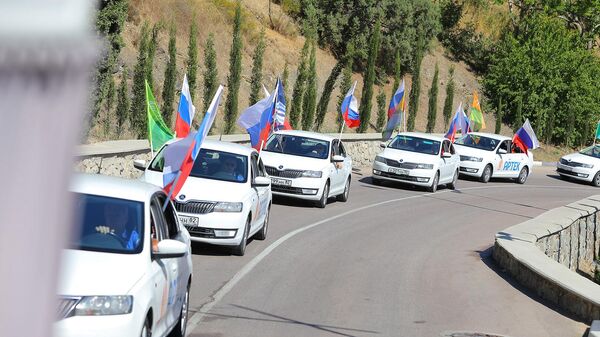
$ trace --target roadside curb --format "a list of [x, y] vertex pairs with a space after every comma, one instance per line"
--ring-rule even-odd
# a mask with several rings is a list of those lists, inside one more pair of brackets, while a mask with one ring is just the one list
[[556, 167], [557, 165], [557, 163], [555, 162], [550, 162], [534, 161], [533, 164], [533, 166], [539, 166]]

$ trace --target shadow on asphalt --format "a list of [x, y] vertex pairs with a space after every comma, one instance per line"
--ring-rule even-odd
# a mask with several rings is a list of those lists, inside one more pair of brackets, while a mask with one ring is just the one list
[[[587, 322], [559, 307], [555, 304], [538, 296], [533, 290], [525, 287], [519, 283], [508, 273], [498, 265], [497, 265], [492, 256], [493, 246], [491, 246], [484, 250], [477, 250], [475, 251], [479, 256], [481, 260], [486, 266], [514, 288], [531, 299], [541, 304], [563, 316], [582, 323], [589, 325], [590, 322]], [[587, 336], [588, 328], [582, 337]]]
[[[231, 315], [212, 313], [211, 312], [205, 313], [206, 316], [204, 320], [208, 322], [223, 319], [240, 319], [245, 320], [266, 322], [299, 325], [312, 328], [324, 332], [340, 336], [354, 337], [357, 332], [361, 336], [368, 334], [380, 334], [376, 331], [357, 329], [308, 322], [297, 320], [251, 308], [234, 304], [230, 305], [234, 307], [260, 315], [264, 317], [253, 317], [238, 315]], [[211, 335], [201, 334], [188, 334], [189, 337], [207, 337]]]
[[[277, 195], [273, 195], [273, 203], [279, 205], [294, 207], [303, 208], [317, 208], [315, 201], [304, 200], [302, 199], [298, 199], [291, 197]], [[331, 205], [337, 203], [336, 197], [329, 197], [328, 200], [327, 205]]]
[[[471, 203], [439, 197], [432, 193], [428, 195], [424, 195], [424, 197], [438, 200], [456, 204], [473, 208], [481, 209], [499, 213], [506, 214], [530, 219], [534, 218], [532, 216], [524, 215], [517, 213], [506, 211], [499, 209], [481, 206], [476, 205]], [[459, 190], [457, 190], [452, 193], [464, 193]]]
[[[377, 184], [374, 183], [371, 176], [367, 177], [363, 177], [358, 181], [364, 184], [363, 186], [367, 188], [380, 189], [385, 190], [390, 188], [399, 189], [410, 191], [425, 192], [428, 190], [424, 187], [416, 186], [411, 184], [385, 180], [382, 180], [381, 183]], [[442, 190], [447, 189], [446, 185], [438, 185], [438, 191]]]
[[575, 179], [574, 179], [567, 177], [561, 177], [560, 175], [556, 174], [547, 174], [546, 176], [553, 179], [562, 181], [590, 187], [592, 186], [590, 183]]
[[[232, 247], [223, 246], [207, 244], [208, 243], [197, 242], [191, 241], [192, 254], [195, 255], [218, 256], [229, 256], [233, 255], [232, 252]], [[254, 240], [250, 238], [247, 243], [247, 245], [251, 245]]]

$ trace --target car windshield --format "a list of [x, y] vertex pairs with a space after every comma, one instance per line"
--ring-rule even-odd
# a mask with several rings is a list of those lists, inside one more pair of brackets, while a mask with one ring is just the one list
[[468, 134], [455, 141], [455, 144], [487, 151], [494, 151], [498, 145], [501, 141], [493, 138], [470, 134]]
[[421, 153], [432, 155], [438, 155], [440, 148], [440, 142], [438, 141], [416, 137], [402, 135], [398, 135], [388, 146], [388, 148]]
[[581, 155], [582, 154], [596, 158], [600, 158], [600, 145], [594, 145], [580, 151]]
[[[240, 183], [244, 183], [247, 181], [248, 167], [248, 161], [247, 156], [221, 151], [206, 149], [201, 149], [198, 156], [193, 165], [190, 176], [194, 177], [226, 181]], [[169, 146], [164, 146], [154, 159], [149, 166], [150, 170], [163, 172], [164, 164], [164, 150]]]
[[270, 152], [275, 152], [298, 156], [322, 159], [327, 159], [329, 154], [329, 141], [300, 136], [280, 134], [274, 134], [269, 139], [264, 150]]
[[77, 233], [69, 246], [74, 249], [113, 253], [132, 254], [141, 252], [143, 246], [144, 220], [144, 206], [143, 202], [86, 194], [76, 194], [76, 213], [78, 217], [76, 224]]

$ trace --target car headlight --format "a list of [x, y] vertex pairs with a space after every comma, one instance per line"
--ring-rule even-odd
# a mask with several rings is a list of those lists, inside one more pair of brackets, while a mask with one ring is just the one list
[[420, 163], [418, 164], [417, 164], [415, 168], [418, 169], [433, 169], [433, 164], [426, 164]]
[[213, 210], [213, 212], [241, 212], [243, 207], [243, 203], [239, 202], [217, 202]]
[[76, 306], [74, 314], [77, 316], [91, 316], [114, 315], [130, 314], [132, 310], [133, 300], [133, 296], [127, 295], [121, 296], [86, 296], [82, 298]]
[[469, 161], [478, 162], [482, 162], [483, 158], [479, 157], [467, 156], [462, 156], [461, 154], [460, 159], [460, 161]]
[[377, 155], [375, 158], [375, 161], [377, 162], [384, 163], [385, 165], [386, 161], [385, 158], [381, 156]]
[[301, 177], [317, 178], [321, 178], [322, 176], [322, 171], [318, 171], [306, 170], [307, 171], [303, 171], [303, 174], [302, 172]]
[[586, 164], [582, 163], [581, 164], [580, 163], [581, 167], [590, 169], [593, 168], [594, 165], [590, 164]]

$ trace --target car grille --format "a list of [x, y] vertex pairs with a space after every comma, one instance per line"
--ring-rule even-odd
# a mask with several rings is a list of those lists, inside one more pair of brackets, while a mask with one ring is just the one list
[[561, 164], [572, 167], [582, 167], [584, 164], [572, 161], [568, 161], [562, 158], [561, 157], [560, 162]]
[[417, 167], [417, 163], [401, 162], [400, 162], [396, 160], [387, 159], [386, 157], [386, 164], [389, 166], [406, 169], [414, 169]]
[[557, 172], [560, 173], [564, 174], [577, 176], [577, 174], [575, 173], [561, 168], [557, 168]]
[[282, 170], [278, 170], [277, 168], [269, 166], [265, 166], [268, 175], [276, 177], [289, 178], [297, 178], [301, 176], [304, 171], [302, 170], [294, 170], [290, 169]]
[[74, 311], [75, 307], [81, 298], [79, 297], [64, 297], [58, 299], [57, 309], [56, 316], [57, 320], [61, 320], [72, 316]]
[[191, 236], [195, 237], [210, 238], [215, 238], [214, 230], [210, 228], [197, 227], [193, 226], [185, 226]]
[[275, 185], [271, 185], [271, 190], [274, 192], [286, 193], [291, 194], [303, 194], [301, 188], [294, 187], [288, 186]]
[[399, 180], [408, 181], [413, 181], [413, 182], [417, 181], [417, 177], [404, 175], [400, 175], [388, 172], [381, 172], [379, 176], [391, 178]]
[[202, 214], [211, 213], [214, 209], [216, 202], [200, 202], [192, 201], [183, 203], [179, 201], [175, 202], [175, 207], [178, 212], [198, 214]]

